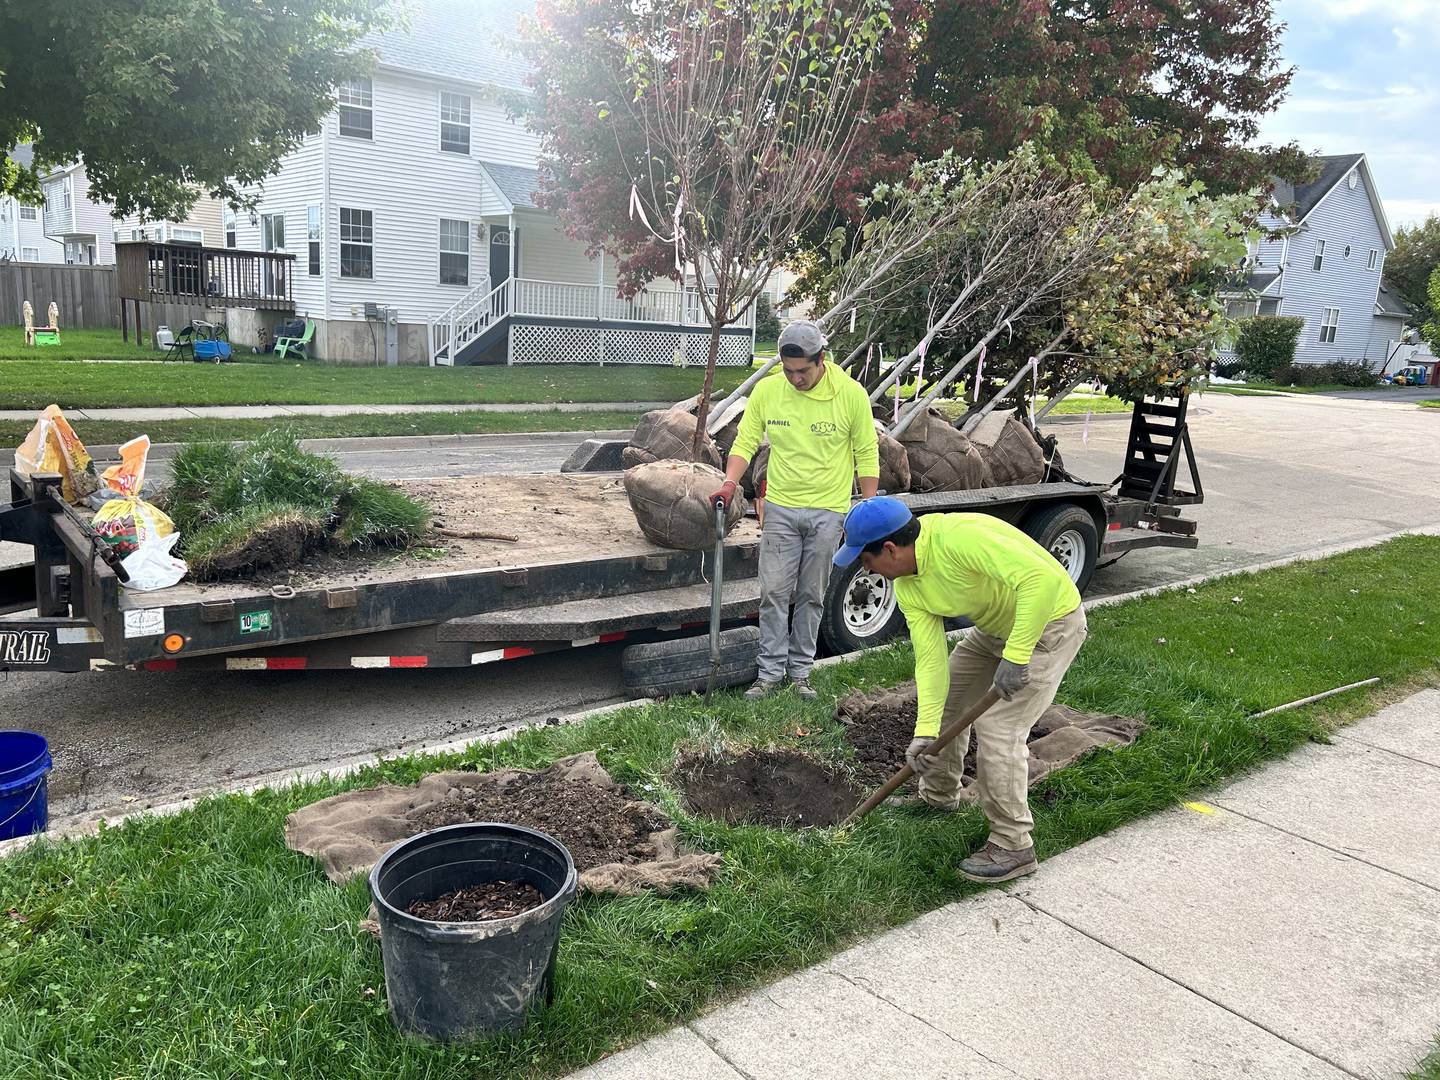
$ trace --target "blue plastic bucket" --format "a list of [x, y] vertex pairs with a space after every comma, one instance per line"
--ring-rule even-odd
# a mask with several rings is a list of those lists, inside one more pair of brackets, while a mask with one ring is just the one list
[[0, 841], [44, 831], [48, 820], [47, 777], [52, 765], [47, 742], [42, 736], [28, 731], [9, 730], [0, 732]]

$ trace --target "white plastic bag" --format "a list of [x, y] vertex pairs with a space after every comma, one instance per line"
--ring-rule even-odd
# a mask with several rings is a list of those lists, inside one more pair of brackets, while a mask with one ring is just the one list
[[122, 564], [129, 577], [124, 587], [138, 591], [151, 591], [170, 587], [178, 583], [188, 571], [186, 563], [171, 552], [179, 537], [168, 515], [139, 497], [150, 440], [143, 435], [120, 447], [121, 463], [103, 473], [104, 482], [121, 496], [105, 503], [92, 518], [92, 527], [122, 555]]

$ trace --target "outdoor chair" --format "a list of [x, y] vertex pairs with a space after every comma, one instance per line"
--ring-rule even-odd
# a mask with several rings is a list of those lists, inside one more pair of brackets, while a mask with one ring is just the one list
[[169, 342], [161, 342], [161, 353], [167, 359], [173, 357], [183, 360], [188, 352], [190, 359], [194, 358], [193, 349], [194, 329], [193, 325], [187, 325], [179, 330]]
[[313, 339], [315, 331], [315, 322], [307, 319], [305, 322], [303, 335], [298, 338], [283, 336], [277, 337], [273, 351], [282, 358], [293, 355], [305, 360], [309, 360], [308, 349]]

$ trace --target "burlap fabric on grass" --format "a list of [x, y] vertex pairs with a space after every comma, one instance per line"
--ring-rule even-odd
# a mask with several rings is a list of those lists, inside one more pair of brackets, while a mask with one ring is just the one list
[[[692, 442], [697, 420], [695, 415], [685, 410], [673, 409], [652, 410], [643, 415], [638, 422], [627, 447], [622, 450], [622, 466], [627, 469], [650, 462], [665, 460], [690, 460]], [[701, 461], [717, 468], [722, 467], [721, 453], [714, 440], [706, 437], [701, 449]]]
[[1040, 483], [1044, 479], [1045, 465], [1043, 453], [1031, 429], [1010, 412], [993, 412], [984, 418], [969, 435], [979, 452], [988, 470], [992, 486], [1002, 486]]
[[978, 448], [947, 421], [944, 416], [930, 408], [898, 437], [906, 451], [911, 474], [909, 490], [916, 492], [967, 490], [990, 486], [989, 472]]
[[[724, 484], [724, 476], [718, 469], [699, 463], [672, 461], [656, 461], [626, 470], [623, 477], [625, 491], [642, 532], [652, 542], [663, 547], [686, 550], [712, 550], [715, 544], [715, 511], [708, 498]], [[727, 533], [740, 519], [746, 511], [745, 499], [738, 497], [732, 500], [725, 519]]]
[[[905, 750], [913, 736], [917, 710], [916, 684], [912, 681], [890, 689], [856, 690], [845, 695], [838, 703], [834, 717], [846, 728], [848, 740], [855, 746], [863, 764], [872, 766], [867, 779], [884, 778], [903, 765]], [[1032, 787], [1051, 773], [1073, 763], [1096, 750], [1131, 745], [1146, 726], [1141, 718], [1084, 712], [1058, 703], [1051, 705], [1033, 727], [1029, 737], [1029, 783]], [[973, 761], [967, 764], [967, 773], [973, 775]]]
[[[287, 848], [316, 858], [330, 880], [340, 883], [368, 873], [376, 861], [398, 842], [447, 822], [451, 807], [512, 802], [512, 813], [488, 811], [486, 819], [541, 829], [569, 847], [576, 860], [581, 890], [596, 894], [637, 895], [647, 890], [666, 893], [683, 888], [708, 888], [723, 862], [718, 854], [682, 851], [675, 826], [655, 805], [633, 800], [599, 763], [592, 751], [559, 760], [544, 770], [505, 769], [483, 774], [459, 771], [434, 773], [409, 786], [390, 785], [344, 793], [307, 806], [287, 816], [284, 834]], [[536, 811], [533, 798], [519, 798], [519, 787], [562, 785], [572, 790], [573, 801], [609, 808], [608, 818], [634, 833], [622, 858], [590, 865], [607, 838], [596, 834], [602, 814], [599, 808], [590, 820], [582, 813], [573, 821]], [[623, 800], [623, 815], [616, 817], [617, 801]]]

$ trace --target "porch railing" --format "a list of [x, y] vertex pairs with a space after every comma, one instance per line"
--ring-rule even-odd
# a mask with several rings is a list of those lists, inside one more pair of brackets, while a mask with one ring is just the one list
[[192, 303], [199, 302], [218, 307], [246, 307], [293, 312], [295, 305], [292, 291], [295, 255], [276, 252], [259, 252], [181, 244], [130, 242], [116, 245], [117, 281], [121, 300]]
[[[698, 290], [690, 288], [684, 290], [653, 288], [643, 289], [633, 297], [621, 298], [611, 289], [597, 285], [556, 282], [525, 278], [514, 279], [513, 315], [695, 326], [707, 325]], [[753, 326], [753, 307], [732, 322], [732, 326], [747, 328]]]

